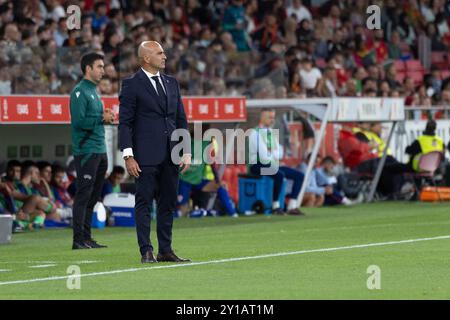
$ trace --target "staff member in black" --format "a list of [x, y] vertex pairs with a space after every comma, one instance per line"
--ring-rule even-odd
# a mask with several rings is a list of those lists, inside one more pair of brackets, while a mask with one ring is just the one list
[[98, 244], [91, 236], [91, 220], [94, 207], [100, 196], [107, 167], [104, 124], [114, 122], [114, 115], [110, 109], [104, 110], [102, 102], [97, 92], [96, 88], [104, 73], [104, 64], [102, 55], [95, 53], [88, 53], [81, 58], [81, 67], [84, 77], [73, 89], [70, 96], [71, 129], [72, 137], [72, 147], [77, 175], [76, 184], [76, 191], [73, 208], [73, 244], [72, 249], [102, 248], [107, 246]]
[[[137, 235], [141, 256], [141, 263], [149, 263], [165, 261], [172, 262], [182, 262], [190, 260], [178, 257], [172, 250], [172, 236], [173, 212], [176, 208], [179, 167], [184, 171], [189, 167], [191, 160], [191, 154], [184, 154], [178, 167], [171, 158], [171, 150], [177, 144], [170, 139], [172, 132], [176, 129], [187, 129], [187, 121], [182, 102], [178, 83], [175, 78], [161, 73], [165, 66], [166, 56], [163, 49], [159, 43], [154, 41], [145, 41], [138, 47], [138, 57], [141, 69], [129, 78], [123, 80], [119, 100], [119, 137], [120, 145], [126, 164], [127, 172], [136, 178], [136, 191], [135, 214]], [[156, 258], [153, 254], [153, 247], [150, 240], [150, 207], [155, 197], [157, 201], [157, 224], [158, 254]]]

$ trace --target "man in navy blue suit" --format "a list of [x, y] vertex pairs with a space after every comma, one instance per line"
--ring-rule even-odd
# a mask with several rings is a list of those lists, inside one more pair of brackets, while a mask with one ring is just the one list
[[[171, 156], [171, 151], [177, 142], [171, 141], [171, 133], [177, 129], [187, 129], [187, 121], [177, 80], [173, 77], [160, 73], [165, 67], [166, 56], [162, 47], [157, 41], [143, 41], [138, 49], [138, 57], [141, 69], [129, 78], [123, 80], [119, 98], [120, 103], [119, 120], [119, 142], [125, 161], [128, 173], [136, 178], [136, 193], [135, 214], [137, 235], [141, 256], [141, 263], [168, 262], [185, 262], [191, 260], [178, 257], [172, 250], [172, 236], [173, 212], [176, 206], [179, 168], [184, 172], [191, 164], [191, 154], [183, 154], [180, 162], [175, 164]], [[156, 258], [153, 254], [153, 247], [150, 240], [150, 208], [155, 197], [157, 201], [157, 224], [158, 254]]]

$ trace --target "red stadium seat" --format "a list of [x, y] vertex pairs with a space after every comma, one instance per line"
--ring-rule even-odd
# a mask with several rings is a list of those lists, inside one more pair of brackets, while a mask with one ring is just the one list
[[441, 73], [441, 79], [444, 80], [449, 77], [450, 77], [450, 70], [443, 70]]
[[424, 68], [421, 63], [420, 60], [407, 60], [406, 63], [406, 68], [408, 72], [413, 71], [420, 71], [424, 72]]
[[404, 61], [402, 60], [395, 60], [394, 63], [395, 68], [398, 74], [400, 72], [405, 72], [406, 70], [406, 66]]
[[406, 76], [413, 79], [415, 85], [419, 85], [423, 83], [424, 77], [424, 71], [408, 71]]
[[449, 65], [447, 57], [447, 53], [443, 51], [435, 51], [431, 53], [431, 64], [436, 66], [441, 69], [448, 69]]
[[406, 76], [406, 73], [404, 72], [397, 72], [396, 75], [396, 79], [399, 83], [403, 83], [404, 80]]

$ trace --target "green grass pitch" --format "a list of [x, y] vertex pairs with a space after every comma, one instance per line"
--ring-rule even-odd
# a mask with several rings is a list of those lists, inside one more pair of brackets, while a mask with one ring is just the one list
[[[450, 208], [449, 204], [399, 203], [386, 202], [352, 207], [306, 209], [307, 217], [281, 216], [260, 216], [229, 218], [176, 219], [174, 225], [174, 247], [176, 254], [193, 259], [193, 264], [174, 267], [169, 263], [159, 263], [155, 265], [142, 265], [136, 242], [135, 228], [109, 228], [94, 231], [94, 237], [101, 243], [107, 244], [110, 248], [71, 251], [71, 229], [43, 230], [14, 235], [12, 244], [0, 246], [0, 299], [450, 299]], [[75, 283], [73, 279], [67, 279], [67, 268], [77, 264], [81, 270], [80, 289], [68, 289], [67, 283]], [[379, 266], [380, 289], [368, 290], [369, 266]], [[152, 222], [152, 240], [156, 248], [155, 222]]]

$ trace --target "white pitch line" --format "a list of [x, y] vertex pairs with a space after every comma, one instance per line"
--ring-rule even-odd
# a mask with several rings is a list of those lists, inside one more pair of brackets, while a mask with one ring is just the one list
[[53, 267], [57, 265], [55, 264], [43, 264], [45, 265], [41, 265], [29, 266], [29, 268], [44, 268]]
[[84, 261], [76, 261], [75, 264], [92, 264], [100, 262], [101, 261], [82, 260]]
[[9, 272], [13, 270], [10, 269], [0, 269], [0, 272]]
[[254, 256], [250, 256], [198, 262], [188, 263], [146, 267], [114, 270], [110, 271], [89, 273], [77, 275], [58, 276], [50, 277], [0, 282], [0, 285], [6, 285], [19, 284], [60, 280], [78, 277], [89, 277], [141, 271], [155, 269], [177, 268], [182, 267], [189, 267], [201, 265], [216, 264], [240, 261], [249, 260], [269, 258], [275, 257], [321, 252], [330, 252], [344, 250], [392, 245], [418, 242], [435, 240], [450, 239], [450, 235], [443, 236], [439, 236], [426, 238], [420, 238], [404, 240], [385, 242], [374, 243], [354, 245], [339, 247], [304, 250], [269, 254]]

